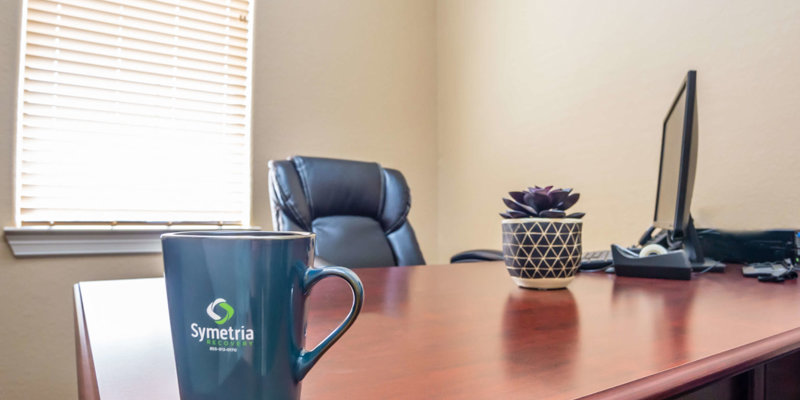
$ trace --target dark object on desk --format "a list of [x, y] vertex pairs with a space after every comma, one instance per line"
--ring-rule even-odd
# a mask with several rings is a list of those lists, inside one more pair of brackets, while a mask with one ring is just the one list
[[617, 245], [612, 245], [611, 248], [615, 272], [619, 276], [687, 280], [691, 280], [692, 266], [686, 253], [682, 251], [672, 251], [665, 254], [641, 257], [635, 252]]
[[[462, 252], [451, 257], [450, 264], [460, 263], [494, 261], [503, 261], [503, 256], [502, 251], [490, 249], [481, 249], [477, 250], [471, 250]], [[613, 262], [611, 255], [610, 250], [603, 250], [599, 251], [592, 251], [583, 253], [579, 270], [584, 271], [593, 271], [611, 266]]]
[[269, 185], [274, 229], [282, 231], [308, 231], [316, 234], [316, 254], [332, 263], [349, 267], [364, 267], [419, 265], [426, 264], [413, 230], [407, 218], [410, 207], [409, 188], [402, 174], [397, 170], [385, 168], [375, 163], [323, 158], [295, 156], [288, 160], [274, 160], [269, 162]]
[[798, 275], [791, 259], [787, 259], [780, 262], [764, 262], [751, 264], [743, 268], [742, 271], [743, 276], [748, 277], [756, 277], [761, 282], [781, 282], [788, 280], [796, 279]]
[[711, 229], [700, 229], [698, 234], [703, 251], [708, 257], [731, 263], [739, 263], [770, 262], [783, 260], [787, 258], [791, 259], [794, 264], [798, 263], [798, 255], [800, 255], [800, 239], [796, 230], [739, 231], [727, 231]]
[[611, 266], [613, 263], [610, 250], [604, 250], [600, 251], [583, 252], [580, 268], [581, 271], [593, 271], [605, 268]]
[[785, 280], [789, 280], [796, 279], [798, 275], [796, 271], [791, 267], [786, 268], [776, 268], [772, 273], [768, 275], [758, 276], [758, 280], [761, 282], [784, 282]]
[[503, 261], [503, 256], [502, 251], [489, 249], [478, 249], [474, 250], [470, 250], [458, 253], [450, 258], [450, 263], [463, 263], [474, 262], [497, 261]]
[[797, 272], [793, 271], [776, 271], [772, 274], [767, 276], [762, 276], [758, 277], [758, 282], [773, 282], [778, 283], [783, 282], [786, 280], [792, 280], [797, 278]]

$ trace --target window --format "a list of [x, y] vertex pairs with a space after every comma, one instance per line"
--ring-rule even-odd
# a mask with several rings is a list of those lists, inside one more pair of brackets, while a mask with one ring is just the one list
[[249, 223], [250, 203], [250, 23], [247, 19], [252, 6], [245, 0], [27, 0], [21, 59], [16, 164], [16, 217], [18, 226], [76, 224], [195, 224], [240, 225]]

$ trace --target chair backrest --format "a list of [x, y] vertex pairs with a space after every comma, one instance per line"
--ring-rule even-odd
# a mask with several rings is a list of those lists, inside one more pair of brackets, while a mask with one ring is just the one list
[[410, 207], [410, 195], [408, 186], [402, 174], [397, 170], [385, 168], [375, 163], [323, 158], [295, 156], [287, 160], [274, 160], [269, 163], [269, 178], [271, 205], [274, 229], [284, 231], [308, 231], [317, 234], [316, 255], [327, 261], [348, 267], [362, 267], [420, 265], [425, 263], [413, 230], [407, 218]]

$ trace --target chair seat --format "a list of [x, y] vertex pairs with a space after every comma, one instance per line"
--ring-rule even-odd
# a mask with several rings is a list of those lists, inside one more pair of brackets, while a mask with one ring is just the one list
[[315, 219], [312, 223], [312, 230], [316, 235], [316, 248], [321, 257], [335, 264], [354, 267], [390, 266], [397, 264], [390, 246], [379, 223], [372, 218], [360, 216], [329, 216]]

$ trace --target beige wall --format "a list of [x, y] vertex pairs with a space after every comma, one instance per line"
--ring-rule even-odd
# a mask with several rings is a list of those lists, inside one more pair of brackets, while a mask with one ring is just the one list
[[[426, 0], [383, 1], [361, 0], [344, 3], [323, 2], [257, 1], [256, 9], [253, 140], [254, 156], [253, 223], [270, 228], [266, 182], [266, 161], [295, 154], [320, 155], [377, 161], [405, 172], [414, 196], [411, 217], [426, 256], [434, 259], [436, 250], [435, 55], [435, 4]], [[0, 303], [3, 307], [2, 346], [0, 353], [0, 400], [77, 398], [73, 333], [72, 285], [78, 281], [158, 276], [162, 274], [161, 255], [84, 257], [58, 257], [14, 259], [5, 243], [0, 244]], [[0, 208], [0, 225], [13, 225], [13, 139], [20, 0], [3, 0], [0, 21], [0, 106]]]
[[329, 2], [263, 1], [257, 4], [260, 24], [256, 26], [253, 111], [254, 181], [254, 223], [270, 229], [267, 184], [267, 162], [271, 159], [281, 159], [294, 155], [308, 155], [374, 161], [402, 171], [411, 188], [412, 202], [410, 218], [427, 260], [436, 260], [436, 168], [435, 3], [426, 0], [392, 1], [357, 0], [345, 2]]
[[800, 2], [792, 1], [615, 1], [593, 2], [525, 1], [442, 1], [438, 2], [438, 17], [439, 254], [472, 247], [500, 247], [500, 196], [533, 184], [553, 184], [576, 188], [583, 195], [575, 210], [585, 211], [585, 248], [606, 249], [609, 243], [632, 244], [653, 219], [662, 120], [687, 69], [697, 69], [700, 131], [699, 158], [692, 211], [699, 225], [726, 228], [800, 227], [800, 174], [797, 167], [800, 94]]

